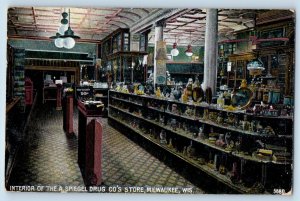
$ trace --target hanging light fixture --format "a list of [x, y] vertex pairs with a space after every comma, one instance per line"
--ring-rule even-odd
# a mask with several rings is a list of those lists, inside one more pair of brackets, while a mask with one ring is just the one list
[[70, 23], [71, 25], [70, 16], [70, 8], [69, 11], [69, 22], [68, 26], [69, 25], [67, 30], [65, 31], [63, 36], [60, 37], [64, 38], [64, 47], [68, 49], [72, 49], [75, 45], [75, 39], [80, 39], [80, 37], [75, 35], [74, 36], [74, 31], [72, 30], [70, 26], [71, 26]]
[[[185, 52], [188, 57], [191, 57], [193, 54], [192, 48], [191, 44], [189, 44], [187, 47], [187, 50]], [[190, 33], [190, 43], [191, 43], [191, 31]]]
[[67, 16], [68, 18], [68, 14], [67, 12], [63, 12], [62, 15], [63, 19], [61, 19], [61, 25], [58, 29], [58, 33], [61, 35], [64, 35], [65, 32], [68, 28], [68, 21]]
[[[61, 48], [63, 47], [69, 49], [73, 48], [75, 45], [75, 39], [79, 39], [81, 37], [74, 35], [74, 31], [71, 29], [70, 24], [70, 8], [69, 10], [69, 14], [65, 12], [62, 13], [63, 20], [62, 18], [61, 22], [61, 26], [58, 29], [58, 31], [55, 36], [49, 37], [52, 39], [54, 39], [54, 43], [56, 47]], [[69, 15], [69, 21], [67, 18]]]
[[263, 70], [265, 70], [265, 68], [263, 62], [257, 57], [258, 58], [254, 59], [247, 64], [247, 70], [249, 70], [251, 76], [252, 75], [260, 75]]
[[61, 37], [67, 29], [68, 25], [66, 24], [68, 24], [68, 20], [66, 19], [68, 16], [69, 15], [65, 12], [63, 12], [62, 15], [61, 24], [59, 28], [58, 27], [58, 31], [55, 36], [49, 37], [52, 39], [54, 39], [54, 43], [56, 47], [61, 48], [65, 47], [64, 46], [64, 39], [62, 38]]
[[179, 54], [179, 50], [177, 49], [176, 36], [175, 37], [175, 41], [173, 45], [173, 49], [171, 50], [171, 54], [174, 58], [174, 56], [178, 56]]

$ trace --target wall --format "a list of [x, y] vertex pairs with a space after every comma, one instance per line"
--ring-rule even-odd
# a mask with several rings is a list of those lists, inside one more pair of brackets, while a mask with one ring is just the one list
[[[173, 61], [176, 62], [190, 62], [192, 61], [192, 57], [189, 57], [185, 55], [185, 49], [186, 51], [187, 47], [181, 47], [177, 46], [177, 48], [179, 51], [179, 55], [175, 57], [173, 57]], [[199, 61], [202, 62], [203, 62], [204, 58], [204, 47], [199, 47], [200, 46], [196, 47], [192, 47], [193, 51], [193, 55], [195, 56], [199, 56]], [[173, 47], [170, 45], [168, 45], [167, 48], [167, 54], [171, 54], [170, 53]], [[153, 53], [154, 51], [154, 47], [152, 46], [150, 47], [148, 47], [148, 53]]]

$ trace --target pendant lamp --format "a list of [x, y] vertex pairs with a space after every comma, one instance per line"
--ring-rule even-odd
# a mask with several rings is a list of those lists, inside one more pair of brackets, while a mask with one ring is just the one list
[[[193, 54], [192, 48], [191, 44], [189, 44], [187, 47], [187, 50], [185, 52], [186, 56], [191, 57]], [[191, 43], [191, 31], [190, 33], [190, 43]]]
[[[54, 39], [54, 43], [56, 47], [61, 48], [63, 47], [67, 49], [72, 49], [75, 45], [75, 39], [80, 39], [80, 37], [75, 35], [74, 36], [74, 31], [71, 29], [70, 24], [70, 8], [69, 10], [69, 14], [65, 12], [62, 13], [63, 20], [62, 18], [61, 22], [61, 26], [58, 29], [58, 31], [55, 36], [49, 37], [52, 39]], [[69, 15], [69, 21], [67, 18]]]
[[70, 17], [70, 8], [69, 11], [69, 25], [67, 30], [65, 31], [63, 36], [60, 37], [64, 38], [64, 47], [68, 49], [72, 49], [75, 45], [75, 39], [80, 39], [80, 37], [75, 35], [74, 36], [74, 31], [71, 29], [70, 24], [71, 24]]
[[179, 54], [179, 50], [177, 49], [176, 36], [175, 37], [175, 41], [173, 45], [173, 49], [171, 50], [171, 54], [174, 58], [174, 56], [178, 56]]

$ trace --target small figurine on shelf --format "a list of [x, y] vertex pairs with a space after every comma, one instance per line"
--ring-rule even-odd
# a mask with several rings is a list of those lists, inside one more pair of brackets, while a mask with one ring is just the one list
[[172, 142], [172, 138], [170, 138], [168, 146], [170, 148], [174, 148]]
[[172, 93], [173, 95], [175, 100], [179, 101], [179, 100], [181, 96], [182, 95], [181, 90], [180, 84], [176, 84], [175, 87], [175, 88]]
[[171, 112], [174, 114], [178, 114], [177, 105], [178, 104], [172, 104], [172, 108]]
[[235, 143], [235, 147], [237, 152], [240, 152], [241, 150], [242, 142], [242, 138], [240, 135]]
[[184, 89], [184, 91], [182, 95], [182, 101], [183, 103], [187, 103], [188, 101], [188, 94], [187, 89]]
[[166, 135], [166, 131], [165, 130], [161, 130], [160, 135], [160, 143], [163, 144], [167, 144]]
[[217, 108], [222, 109], [224, 107], [225, 103], [225, 101], [223, 93], [220, 93], [220, 94], [217, 100]]
[[188, 97], [192, 95], [193, 80], [194, 79], [190, 78], [189, 77], [188, 82], [186, 86], [186, 90], [187, 94]]
[[202, 126], [198, 128], [200, 129], [199, 130], [198, 135], [199, 139], [204, 140], [205, 138], [204, 132], [202, 131], [204, 131], [204, 127]]
[[220, 174], [221, 174], [225, 175], [226, 173], [226, 169], [224, 165], [220, 165], [219, 168], [219, 170]]
[[254, 120], [252, 120], [250, 124], [250, 126], [249, 130], [252, 132], [256, 132], [256, 121]]
[[220, 134], [218, 140], [216, 141], [216, 145], [220, 147], [225, 147], [226, 145], [225, 141], [224, 134]]
[[160, 115], [159, 123], [162, 125], [164, 125], [165, 120], [164, 122], [164, 116], [162, 115]]
[[232, 150], [234, 147], [234, 143], [231, 139], [231, 133], [229, 132], [228, 131], [225, 135], [225, 142], [226, 146], [225, 150], [227, 150], [232, 151]]
[[138, 93], [138, 85], [134, 85], [134, 92], [133, 93], [137, 95]]
[[247, 82], [244, 78], [241, 82], [240, 88], [247, 88]]
[[171, 127], [175, 132], [177, 128], [177, 124], [176, 119], [171, 119]]
[[213, 162], [214, 166], [214, 170], [218, 170], [219, 166], [219, 156], [220, 155], [216, 154], [214, 156], [214, 164]]
[[237, 162], [234, 162], [232, 168], [231, 175], [230, 173], [230, 178], [233, 183], [237, 183], [238, 182], [240, 178], [239, 179], [238, 166]]
[[233, 126], [237, 128], [238, 126], [239, 128], [239, 116], [238, 115], [234, 115], [234, 125]]
[[193, 144], [192, 141], [191, 141], [189, 146], [188, 146], [186, 150], [187, 154], [187, 155], [189, 158], [193, 158], [195, 155], [196, 151], [194, 147], [193, 148]]
[[219, 124], [223, 124], [223, 120], [222, 113], [221, 111], [218, 115], [217, 120], [218, 125]]
[[153, 138], [154, 137], [153, 130], [151, 129], [149, 129], [150, 138], [151, 136]]
[[247, 119], [247, 115], [244, 115], [244, 121], [242, 121], [242, 129], [248, 131], [250, 126], [250, 123]]
[[160, 87], [157, 87], [157, 89], [155, 93], [157, 98], [160, 98], [161, 96], [161, 92]]
[[183, 154], [185, 156], [187, 156], [187, 147], [185, 146], [184, 146], [182, 155]]
[[182, 130], [185, 131], [187, 130], [187, 126], [185, 122], [183, 122], [182, 125]]
[[187, 108], [185, 112], [185, 115], [188, 116], [193, 116], [194, 112], [193, 108], [192, 110], [191, 107], [187, 106]]
[[174, 101], [175, 100], [174, 93], [174, 89], [172, 87], [171, 92], [169, 97], [169, 101], [170, 100]]
[[203, 118], [204, 120], [208, 120], [209, 116], [209, 110], [208, 109], [204, 109]]
[[257, 132], [261, 132], [263, 130], [263, 126], [260, 124], [260, 120], [259, 122], [258, 120], [256, 126]]

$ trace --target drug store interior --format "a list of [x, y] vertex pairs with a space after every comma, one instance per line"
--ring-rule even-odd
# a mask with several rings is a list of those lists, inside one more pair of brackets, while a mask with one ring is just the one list
[[8, 9], [7, 34], [6, 121], [5, 164], [5, 183], [7, 190], [11, 186], [42, 185], [82, 186], [165, 186], [192, 187], [195, 193], [226, 193], [259, 194], [287, 193], [291, 191], [293, 180], [293, 137], [295, 46], [295, 10], [213, 9], [101, 8], [34, 7], [12, 7]]

